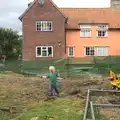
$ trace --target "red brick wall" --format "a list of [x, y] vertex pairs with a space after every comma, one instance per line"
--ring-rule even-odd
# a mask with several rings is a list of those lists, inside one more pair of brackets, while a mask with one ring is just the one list
[[[25, 60], [31, 60], [48, 59], [52, 59], [50, 58], [37, 58], [36, 55], [36, 46], [53, 46], [53, 54], [54, 58], [63, 58], [65, 55], [65, 19], [62, 15], [52, 4], [49, 0], [45, 0], [45, 3], [43, 8], [40, 7], [38, 2], [35, 3], [29, 10], [25, 15], [22, 20], [23, 34], [23, 47], [22, 52], [24, 61]], [[37, 32], [36, 29], [36, 22], [37, 20], [50, 21], [48, 20], [52, 21], [53, 27], [52, 26], [53, 31], [51, 32]], [[58, 41], [61, 41], [61, 45], [59, 48]]]

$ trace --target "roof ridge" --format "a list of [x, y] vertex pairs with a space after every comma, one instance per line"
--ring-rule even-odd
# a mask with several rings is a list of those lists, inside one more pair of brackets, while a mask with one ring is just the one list
[[112, 9], [110, 7], [108, 8], [65, 8], [59, 7], [59, 9]]

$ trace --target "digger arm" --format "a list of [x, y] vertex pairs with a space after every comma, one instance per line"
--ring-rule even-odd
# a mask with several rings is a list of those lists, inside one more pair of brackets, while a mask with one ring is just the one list
[[110, 71], [110, 78], [114, 80], [117, 80], [118, 78], [116, 74], [112, 71]]

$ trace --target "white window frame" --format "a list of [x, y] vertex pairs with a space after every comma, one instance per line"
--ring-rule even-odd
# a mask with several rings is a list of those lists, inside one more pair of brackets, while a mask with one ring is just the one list
[[[95, 56], [95, 47], [89, 46], [85, 46], [84, 49], [84, 56]], [[86, 52], [86, 48], [93, 48], [94, 52], [94, 55], [87, 55]]]
[[[45, 32], [46, 31], [51, 32], [52, 30], [52, 21], [41, 21], [36, 21], [36, 31], [39, 32]], [[49, 22], [51, 23], [51, 30], [49, 30], [47, 25], [48, 23]], [[46, 24], [44, 28], [42, 25], [42, 24]], [[40, 29], [39, 31], [37, 26], [39, 26], [40, 25], [39, 29], [40, 27]]]
[[[96, 32], [96, 36], [99, 38], [103, 38], [108, 37], [108, 25], [97, 25], [96, 28], [97, 28]], [[105, 31], [106, 31], [106, 35], [104, 36], [98, 36], [98, 31], [102, 31], [100, 32]]]
[[[103, 38], [108, 37], [108, 30], [97, 30], [96, 32], [96, 36], [99, 38]], [[98, 36], [98, 31], [105, 31], [106, 33], [106, 35], [104, 36]]]
[[[68, 57], [74, 57], [74, 47], [73, 46], [69, 46], [68, 49]], [[73, 55], [70, 55], [70, 51], [69, 53], [70, 48], [73, 48]]]
[[[53, 57], [53, 46], [36, 46], [36, 57]], [[47, 48], [47, 56], [42, 56], [42, 48], [45, 47]], [[51, 56], [48, 56], [48, 47], [51, 47], [52, 48], [52, 52]], [[37, 55], [37, 48], [40, 47], [41, 47], [41, 55]]]
[[[106, 46], [105, 47], [97, 47], [97, 49], [96, 50], [98, 51], [96, 53], [97, 53], [97, 56], [108, 56], [108, 47]], [[100, 49], [101, 49], [101, 53], [100, 53]], [[104, 51], [104, 48], [106, 51]], [[101, 55], [100, 55], [101, 54]]]
[[[91, 30], [80, 30], [80, 37], [84, 37], [91, 37]], [[83, 32], [85, 32], [86, 32], [86, 33], [84, 33], [84, 36], [83, 35], [82, 31]], [[89, 33], [89, 35], [86, 35], [87, 33], [88, 31]]]
[[91, 25], [80, 25], [81, 30], [83, 28], [91, 28]]
[[108, 25], [99, 25], [98, 24], [97, 29], [108, 29]]

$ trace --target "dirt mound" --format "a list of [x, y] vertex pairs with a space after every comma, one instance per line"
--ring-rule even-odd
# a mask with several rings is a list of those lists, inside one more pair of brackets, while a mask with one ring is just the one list
[[[11, 73], [6, 74], [2, 75], [0, 75], [0, 89], [2, 89], [3, 93], [6, 91], [8, 91], [12, 93], [14, 93], [15, 96], [13, 96], [17, 98], [15, 99], [41, 99], [45, 98], [46, 95], [48, 95], [49, 87], [49, 83], [47, 79], [42, 79], [39, 77], [26, 77], [22, 75], [16, 74], [11, 72]], [[59, 80], [58, 82], [60, 91], [63, 96], [73, 95], [80, 94], [86, 96], [86, 93], [88, 89], [93, 88], [104, 88], [108, 87], [108, 83], [109, 84], [102, 76], [99, 76], [94, 74], [92, 75], [88, 75], [82, 78], [78, 79], [67, 79]], [[0, 94], [2, 94], [1, 92]], [[7, 92], [6, 93], [7, 95]]]
[[[34, 106], [33, 103], [38, 103], [42, 100], [46, 100], [49, 92], [49, 83], [48, 79], [42, 79], [39, 77], [27, 77], [19, 74], [11, 73], [13, 72], [5, 74], [0, 74], [0, 100], [1, 98], [0, 106], [4, 108], [5, 107], [17, 106], [15, 107], [19, 109], [17, 111], [21, 112], [22, 111], [26, 111], [30, 109]], [[75, 97], [84, 101], [82, 104], [84, 105], [85, 100], [86, 96], [87, 90], [91, 88], [107, 88], [109, 84], [109, 82], [105, 80], [104, 79], [102, 76], [100, 76], [93, 74], [94, 75], [89, 75], [83, 76], [79, 78], [75, 79], [68, 79], [58, 80], [58, 84], [60, 92], [60, 97], [71, 97], [69, 98]]]

